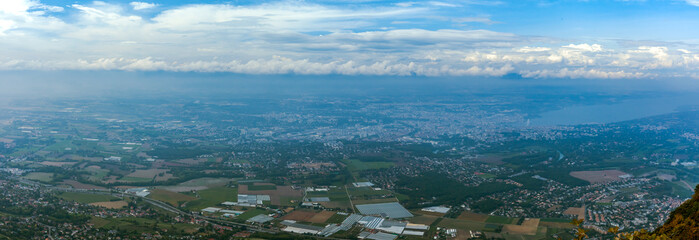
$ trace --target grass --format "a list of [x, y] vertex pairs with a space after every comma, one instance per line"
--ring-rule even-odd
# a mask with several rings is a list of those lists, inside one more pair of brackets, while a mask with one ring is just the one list
[[260, 209], [254, 208], [256, 209], [251, 209], [238, 216], [237, 218], [243, 220], [247, 220], [258, 215], [263, 214], [267, 214], [267, 211], [262, 209]]
[[484, 222], [489, 223], [493, 223], [508, 224], [512, 224], [516, 219], [500, 216], [491, 216]]
[[275, 190], [278, 188], [274, 185], [249, 185], [248, 188], [249, 191], [256, 191], [271, 190]]
[[573, 220], [572, 219], [554, 218], [541, 218], [540, 221], [545, 222], [554, 222], [565, 223], [569, 223]]
[[194, 233], [199, 227], [195, 225], [179, 223], [174, 224], [166, 223], [161, 223], [153, 219], [131, 217], [119, 218], [100, 218], [94, 217], [89, 221], [95, 225], [95, 227], [106, 229], [113, 229], [123, 231], [130, 231], [143, 232], [145, 233], [158, 231], [165, 229], [169, 232], [179, 232]]
[[66, 200], [78, 202], [88, 204], [88, 203], [99, 202], [103, 202], [107, 201], [118, 200], [118, 198], [108, 195], [95, 194], [83, 193], [65, 192], [61, 194], [58, 196]]
[[125, 182], [149, 182], [153, 180], [151, 178], [147, 178], [131, 177], [123, 177], [118, 181]]
[[178, 206], [185, 202], [187, 202], [197, 200], [196, 198], [191, 196], [175, 192], [159, 189], [153, 189], [149, 195], [147, 196], [150, 198], [168, 203], [173, 206]]
[[199, 199], [192, 201], [187, 204], [187, 209], [197, 211], [207, 207], [215, 206], [221, 203], [226, 201], [230, 201], [234, 202], [237, 201], [237, 188], [233, 188], [223, 186], [219, 187], [210, 188], [205, 190], [198, 191]]
[[348, 160], [343, 160], [342, 162], [346, 164], [348, 169], [349, 170], [353, 172], [357, 171], [361, 171], [375, 169], [389, 168], [394, 166], [395, 164], [391, 162], [365, 162], [358, 160], [354, 159], [350, 159]]
[[348, 216], [349, 215], [344, 215], [338, 214], [336, 213], [327, 220], [326, 223], [338, 223], [338, 224], [345, 220]]
[[32, 172], [23, 177], [26, 179], [38, 181], [43, 182], [50, 182], [53, 180], [54, 174], [55, 173], [37, 172]]
[[100, 181], [108, 175], [110, 171], [105, 169], [101, 169], [87, 168], [86, 170], [91, 174], [88, 178], [91, 180], [96, 181]]

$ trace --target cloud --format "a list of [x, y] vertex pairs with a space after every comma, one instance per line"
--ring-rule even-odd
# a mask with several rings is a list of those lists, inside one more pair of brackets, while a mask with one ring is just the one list
[[[300, 1], [279, 1], [242, 5], [220, 4], [197, 4], [154, 8], [152, 3], [134, 2], [127, 4], [97, 2], [72, 4], [61, 14], [54, 13], [63, 9], [32, 0], [3, 0], [0, 5], [0, 70], [86, 70], [230, 72], [252, 74], [342, 74], [349, 75], [500, 76], [513, 73], [535, 78], [643, 78], [690, 77], [699, 75], [699, 50], [696, 45], [677, 43], [623, 42], [536, 37], [482, 29], [450, 29], [446, 26], [421, 28], [413, 23], [401, 28], [385, 24], [391, 22], [436, 22], [436, 9], [486, 3], [479, 1], [422, 2], [375, 6], [365, 2], [349, 7]], [[495, 23], [488, 17], [449, 18], [441, 17], [447, 23], [464, 22]], [[146, 15], [142, 9], [151, 9]]]
[[141, 10], [153, 8], [157, 6], [158, 6], [158, 4], [143, 2], [131, 2], [130, 4], [133, 8], [135, 10]]
[[497, 23], [498, 22], [493, 21], [490, 19], [486, 17], [465, 17], [461, 18], [454, 18], [453, 20], [454, 22], [463, 23], [471, 23], [473, 22], [487, 24], [489, 25]]
[[685, 0], [686, 3], [690, 5], [697, 6], [699, 6], [699, 0]]

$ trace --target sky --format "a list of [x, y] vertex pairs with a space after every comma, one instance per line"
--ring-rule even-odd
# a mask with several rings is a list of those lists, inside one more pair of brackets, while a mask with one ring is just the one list
[[546, 0], [492, 1], [470, 0], [414, 1], [348, 0], [286, 1], [199, 1], [193, 0], [157, 1], [1, 0], [0, 5], [0, 71], [82, 71], [191, 72], [278, 75], [423, 76], [427, 77], [456, 76], [498, 77], [515, 75], [525, 78], [550, 79], [557, 78], [580, 79], [672, 79], [699, 80], [699, 0]]

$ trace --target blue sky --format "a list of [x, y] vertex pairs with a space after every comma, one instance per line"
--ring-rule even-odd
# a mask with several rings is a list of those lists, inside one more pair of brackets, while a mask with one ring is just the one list
[[229, 72], [251, 74], [304, 74], [466, 76], [500, 76], [512, 73], [534, 78], [670, 78], [699, 79], [699, 22], [699, 0], [607, 0], [559, 0], [483, 1], [479, 0], [401, 1], [342, 0], [338, 1], [111, 1], [4, 0], [0, 2], [0, 62], [0, 70], [103, 70], [205, 72]]

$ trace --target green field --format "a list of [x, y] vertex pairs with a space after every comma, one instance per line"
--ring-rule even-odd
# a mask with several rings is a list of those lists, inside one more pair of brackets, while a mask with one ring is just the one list
[[119, 179], [119, 181], [124, 182], [150, 182], [154, 179], [147, 178], [131, 177], [123, 177]]
[[248, 188], [249, 191], [256, 191], [271, 190], [275, 190], [277, 189], [275, 185], [249, 185]]
[[103, 202], [115, 200], [116, 200], [120, 199], [109, 195], [96, 194], [82, 193], [69, 192], [65, 192], [61, 194], [58, 196], [66, 200], [78, 202], [87, 204], [88, 203], [99, 202]]
[[32, 172], [23, 177], [30, 180], [33, 180], [43, 182], [50, 182], [53, 180], [54, 174], [55, 173], [36, 172]]
[[345, 220], [348, 216], [349, 215], [344, 215], [338, 214], [336, 213], [327, 220], [326, 223], [340, 223]]
[[516, 223], [518, 219], [514, 218], [510, 218], [501, 216], [491, 216], [484, 222], [489, 223], [510, 224]]
[[237, 219], [246, 220], [261, 214], [267, 214], [267, 211], [261, 209], [253, 208], [255, 209], [251, 209], [238, 216], [237, 215]]
[[186, 208], [190, 210], [195, 210], [197, 211], [209, 207], [215, 206], [221, 203], [226, 201], [230, 201], [234, 202], [237, 201], [237, 188], [232, 188], [223, 186], [221, 187], [217, 187], [211, 188], [204, 190], [198, 191], [199, 199], [187, 203]]
[[342, 160], [342, 162], [346, 164], [348, 169], [349, 170], [353, 172], [356, 171], [361, 171], [365, 170], [376, 169], [389, 168], [394, 166], [395, 164], [391, 162], [365, 162], [358, 160], [354, 159], [351, 159], [347, 160]]
[[148, 194], [148, 198], [149, 198], [162, 201], [168, 203], [173, 206], [177, 206], [176, 207], [185, 202], [192, 201], [196, 200], [196, 198], [192, 196], [160, 189], [153, 189], [149, 195]]
[[102, 218], [94, 217], [89, 221], [97, 228], [111, 229], [125, 231], [132, 231], [143, 232], [145, 233], [158, 231], [160, 229], [167, 229], [167, 231], [173, 231], [178, 232], [182, 231], [188, 233], [194, 233], [199, 227], [195, 225], [180, 223], [171, 224], [169, 223], [161, 223], [154, 219], [138, 218], [134, 217], [118, 218]]

